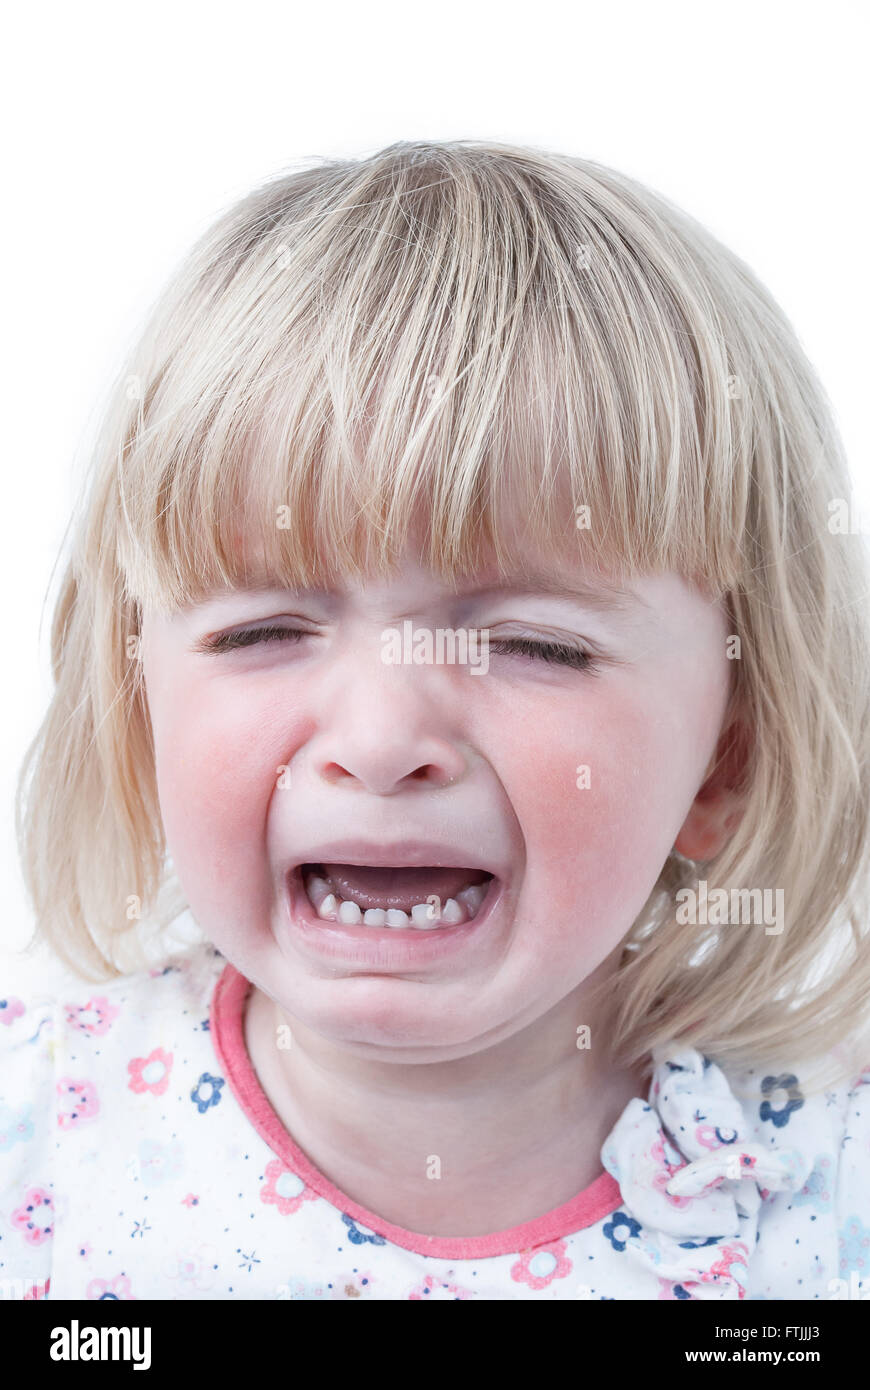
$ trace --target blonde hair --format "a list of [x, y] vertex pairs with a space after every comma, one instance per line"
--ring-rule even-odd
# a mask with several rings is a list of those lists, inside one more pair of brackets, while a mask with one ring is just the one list
[[[781, 310], [746, 266], [687, 215], [633, 180], [591, 161], [507, 144], [399, 142], [364, 160], [328, 160], [280, 174], [224, 212], [174, 275], [116, 383], [95, 451], [53, 620], [51, 655], [56, 691], [20, 774], [17, 808], [21, 857], [38, 933], [77, 974], [100, 980], [119, 974], [117, 947], [146, 926], [128, 904], [163, 928], [184, 905], [165, 853], [137, 638], [143, 603], [167, 610], [248, 578], [239, 534], [257, 539], [269, 574], [292, 587], [387, 573], [401, 556], [411, 518], [426, 514], [427, 564], [448, 582], [489, 556], [513, 571], [507, 522], [519, 507], [530, 542], [620, 575], [669, 570], [701, 580], [725, 602], [741, 644], [727, 724], [744, 732], [744, 814], [728, 846], [702, 866], [673, 852], [627, 940], [614, 987], [610, 1049], [627, 1064], [674, 1038], [734, 1066], [819, 1057], [835, 1041], [865, 1046], [870, 970], [867, 933], [869, 661], [865, 553], [857, 538], [830, 533], [829, 503], [848, 496], [848, 476], [829, 402]], [[699, 881], [785, 887], [789, 912], [784, 932], [680, 925], [675, 916], [676, 891]], [[835, 1049], [844, 1076], [862, 1054]], [[590, 529], [577, 529], [577, 507], [589, 507]]]

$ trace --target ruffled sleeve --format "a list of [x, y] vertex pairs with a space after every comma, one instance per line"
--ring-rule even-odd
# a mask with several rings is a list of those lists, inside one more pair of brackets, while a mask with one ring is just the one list
[[658, 1280], [659, 1298], [731, 1299], [747, 1297], [749, 1261], [757, 1243], [761, 1202], [772, 1192], [797, 1192], [805, 1183], [812, 1165], [803, 1148], [788, 1141], [767, 1146], [753, 1134], [744, 1107], [733, 1093], [721, 1068], [694, 1049], [671, 1048], [658, 1051], [647, 1103], [636, 1097], [627, 1107], [602, 1149], [602, 1163], [620, 1185], [625, 1210], [634, 1218], [628, 1244], [633, 1260]]
[[4, 1299], [40, 1299], [48, 1297], [50, 1289], [55, 1210], [53, 1163], [55, 1148], [56, 1087], [54, 1061], [57, 1005], [43, 1004], [30, 1007], [13, 994], [0, 998], [0, 1280]]

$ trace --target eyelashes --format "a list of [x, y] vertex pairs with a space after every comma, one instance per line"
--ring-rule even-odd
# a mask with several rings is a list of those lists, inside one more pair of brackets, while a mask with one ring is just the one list
[[288, 627], [265, 626], [260, 628], [255, 628], [220, 634], [202, 639], [195, 643], [193, 648], [194, 652], [221, 653], [230, 650], [252, 646], [272, 640], [298, 641], [307, 634], [302, 630]]
[[517, 637], [490, 639], [489, 646], [508, 654], [524, 655], [531, 659], [541, 659], [552, 664], [563, 665], [589, 673], [597, 672], [599, 668], [596, 658], [579, 648], [566, 644], [548, 643]]
[[[583, 650], [570, 644], [550, 643], [521, 637], [489, 638], [488, 647], [504, 654], [522, 655], [531, 660], [541, 660], [549, 664], [564, 666], [591, 674], [598, 673], [599, 659]], [[289, 627], [272, 625], [225, 633], [201, 639], [194, 644], [193, 651], [201, 653], [214, 654], [266, 644], [274, 641], [297, 643], [305, 636], [312, 635], [303, 630]]]

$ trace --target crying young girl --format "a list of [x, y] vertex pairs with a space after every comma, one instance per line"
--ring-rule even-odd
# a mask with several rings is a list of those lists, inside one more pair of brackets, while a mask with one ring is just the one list
[[0, 1275], [28, 1299], [831, 1299], [870, 1269], [870, 1020], [867, 565], [860, 538], [829, 529], [830, 504], [849, 496], [849, 479], [827, 399], [782, 312], [748, 268], [692, 219], [633, 180], [591, 161], [509, 144], [399, 142], [366, 159], [326, 161], [277, 176], [225, 212], [178, 269], [119, 376], [77, 518], [51, 635], [55, 694], [21, 773], [19, 839], [37, 934], [83, 982], [68, 998], [6, 998], [3, 1019]]

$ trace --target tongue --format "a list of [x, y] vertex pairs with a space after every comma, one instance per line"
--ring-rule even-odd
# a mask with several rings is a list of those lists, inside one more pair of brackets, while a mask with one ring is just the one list
[[443, 867], [421, 867], [398, 868], [363, 866], [343, 864], [322, 864], [323, 876], [338, 896], [355, 901], [361, 908], [398, 908], [408, 910], [417, 903], [425, 903], [430, 895], [437, 895], [442, 904], [471, 884], [485, 881], [491, 876], [484, 871], [467, 868]]

